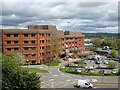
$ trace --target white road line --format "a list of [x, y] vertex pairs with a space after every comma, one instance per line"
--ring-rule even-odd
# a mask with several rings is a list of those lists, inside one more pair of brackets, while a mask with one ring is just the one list
[[50, 79], [49, 81], [54, 81], [54, 79]]
[[55, 76], [59, 76], [57, 75], [52, 75]]

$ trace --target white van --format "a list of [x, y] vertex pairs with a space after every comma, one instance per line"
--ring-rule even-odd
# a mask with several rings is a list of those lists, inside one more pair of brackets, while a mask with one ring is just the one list
[[86, 80], [78, 80], [78, 82], [77, 87], [80, 88], [93, 88], [93, 85], [89, 82]]

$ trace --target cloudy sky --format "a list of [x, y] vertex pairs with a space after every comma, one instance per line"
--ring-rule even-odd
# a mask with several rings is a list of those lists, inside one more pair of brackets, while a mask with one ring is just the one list
[[93, 33], [98, 33], [102, 32], [109, 33], [117, 33], [118, 31], [118, 2], [33, 2], [35, 1], [27, 2], [7, 2], [4, 0], [3, 0], [2, 5], [2, 15], [0, 16], [0, 20], [2, 20], [2, 23], [0, 24], [0, 28], [26, 28], [28, 24], [29, 25], [56, 25], [59, 30], [69, 30]]

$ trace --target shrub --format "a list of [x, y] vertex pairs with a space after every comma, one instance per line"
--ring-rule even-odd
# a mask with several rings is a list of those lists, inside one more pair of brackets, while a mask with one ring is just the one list
[[37, 76], [36, 73], [32, 73], [28, 70], [26, 70], [20, 67], [20, 63], [16, 62], [15, 60], [16, 58], [9, 56], [3, 55], [2, 64], [2, 89], [5, 90], [17, 90], [15, 89], [20, 90], [29, 90], [33, 89], [37, 90], [35, 89], [40, 89], [40, 85], [41, 83], [40, 84], [41, 80], [40, 82], [40, 76]]
[[116, 63], [114, 62], [109, 62], [108, 67], [109, 68], [114, 69], [116, 67]]

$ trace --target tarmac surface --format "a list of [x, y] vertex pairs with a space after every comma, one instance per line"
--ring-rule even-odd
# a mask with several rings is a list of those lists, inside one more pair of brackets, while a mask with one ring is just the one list
[[103, 76], [105, 77], [99, 76], [82, 76], [71, 74], [60, 72], [59, 69], [61, 67], [65, 67], [63, 66], [67, 63], [64, 63], [58, 66], [56, 66], [52, 67], [54, 66], [38, 65], [29, 65], [28, 68], [37, 68], [47, 70], [51, 72], [49, 73], [39, 73], [37, 74], [41, 76], [41, 88], [76, 88], [73, 86], [77, 84], [77, 80], [82, 79], [83, 79], [87, 80], [91, 82], [95, 88], [118, 88], [120, 85], [120, 81], [118, 76]]

